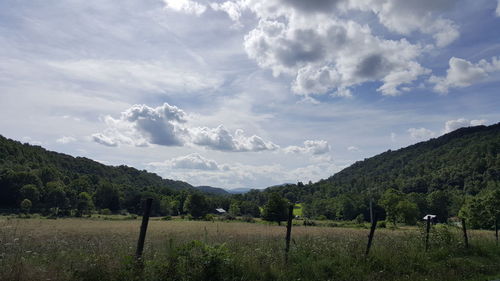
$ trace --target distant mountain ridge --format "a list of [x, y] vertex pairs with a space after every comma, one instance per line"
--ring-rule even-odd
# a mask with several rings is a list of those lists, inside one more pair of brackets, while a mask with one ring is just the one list
[[209, 186], [195, 186], [194, 188], [201, 191], [201, 192], [218, 195], [229, 195], [230, 193], [226, 190], [222, 188], [215, 187]]

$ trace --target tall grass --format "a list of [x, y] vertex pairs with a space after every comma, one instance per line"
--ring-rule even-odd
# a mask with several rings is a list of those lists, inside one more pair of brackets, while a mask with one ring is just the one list
[[426, 254], [423, 243], [423, 231], [419, 228], [394, 230], [377, 229], [372, 250], [369, 257], [363, 256], [368, 230], [360, 229], [297, 226], [292, 229], [292, 242], [288, 265], [284, 263], [283, 255], [285, 227], [259, 224], [186, 221], [150, 221], [143, 258], [143, 267], [139, 268], [132, 258], [138, 236], [140, 220], [125, 221], [72, 219], [10, 219], [0, 218], [0, 280], [189, 280], [482, 280], [500, 273], [500, 249], [495, 246], [493, 233], [485, 231], [470, 231], [471, 248], [467, 249], [463, 247], [460, 230], [444, 226], [435, 227], [431, 232], [431, 248]]

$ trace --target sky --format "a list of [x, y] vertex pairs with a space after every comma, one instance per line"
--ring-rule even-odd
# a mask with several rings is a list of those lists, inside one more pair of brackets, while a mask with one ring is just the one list
[[23, 1], [8, 0], [0, 2], [0, 135], [75, 156], [87, 157], [108, 165], [126, 165], [154, 172], [165, 178], [187, 181], [192, 184], [229, 188], [264, 188], [275, 184], [316, 181], [328, 177], [353, 163], [386, 151], [400, 148], [436, 137], [461, 127], [496, 124], [500, 121], [500, 2], [496, 0], [244, 0], [79, 0], [65, 1], [43, 0]]

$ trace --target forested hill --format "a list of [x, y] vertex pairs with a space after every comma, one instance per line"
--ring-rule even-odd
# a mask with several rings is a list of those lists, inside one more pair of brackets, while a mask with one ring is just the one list
[[[327, 179], [311, 184], [288, 185], [269, 188], [263, 193], [278, 192], [290, 200], [303, 202], [307, 206], [306, 211], [311, 215], [321, 214], [328, 217], [350, 219], [357, 214], [367, 214], [367, 205], [370, 198], [379, 199], [385, 190], [392, 188], [404, 194], [410, 194], [410, 199], [420, 206], [423, 213], [429, 194], [444, 194], [449, 200], [450, 215], [454, 215], [458, 210], [461, 199], [460, 195], [465, 191], [468, 195], [476, 195], [482, 190], [489, 188], [500, 187], [500, 123], [489, 126], [481, 126], [462, 128], [437, 138], [415, 144], [408, 147], [383, 153], [356, 163]], [[452, 202], [456, 198], [457, 202]]]
[[156, 174], [138, 170], [127, 166], [108, 166], [84, 157], [75, 157], [68, 155], [47, 150], [39, 146], [25, 144], [0, 136], [0, 170], [11, 169], [17, 171], [31, 171], [49, 168], [55, 169], [55, 173], [62, 175], [65, 178], [71, 179], [82, 175], [86, 175], [103, 179], [112, 183], [136, 186], [154, 186], [175, 189], [192, 188], [192, 186], [186, 182], [164, 179]]
[[498, 182], [500, 178], [500, 123], [489, 126], [481, 126], [462, 128], [437, 138], [422, 142], [394, 151], [390, 150], [374, 157], [357, 162], [326, 180], [320, 181], [315, 185], [320, 186], [325, 184], [330, 185], [337, 191], [354, 191], [361, 192], [371, 188], [378, 190], [394, 188], [407, 193], [413, 192], [424, 193], [445, 189], [464, 190], [468, 193], [475, 194], [487, 186], [489, 182]]
[[0, 136], [0, 208], [18, 206], [22, 187], [29, 184], [39, 188], [38, 193], [42, 193], [47, 190], [48, 183], [55, 182], [68, 194], [74, 192], [88, 191], [91, 195], [95, 190], [98, 184], [108, 183], [116, 187], [122, 194], [122, 199], [127, 200], [125, 195], [148, 191], [158, 194], [169, 194], [176, 190], [193, 189], [191, 185], [186, 182], [164, 179], [155, 174], [125, 166], [108, 166], [86, 158], [69, 156], [65, 154], [49, 151], [41, 147], [22, 143]]

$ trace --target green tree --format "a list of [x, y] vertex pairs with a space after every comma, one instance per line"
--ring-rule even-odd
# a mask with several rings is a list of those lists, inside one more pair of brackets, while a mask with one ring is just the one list
[[241, 213], [239, 205], [237, 202], [233, 202], [230, 206], [229, 210], [229, 214], [236, 217], [237, 216], [241, 215]]
[[89, 214], [90, 212], [94, 207], [93, 203], [92, 198], [87, 192], [80, 192], [78, 196], [76, 208], [78, 213], [76, 214], [80, 215]]
[[287, 220], [287, 201], [282, 198], [278, 193], [270, 193], [268, 202], [264, 206], [262, 216], [263, 219], [267, 221], [276, 222], [280, 225], [282, 220], [283, 221]]
[[500, 222], [500, 188], [496, 188], [496, 189], [490, 191], [486, 196], [485, 201], [485, 205], [486, 211], [488, 215], [493, 221], [494, 224], [498, 225]]
[[466, 199], [459, 212], [459, 217], [466, 219], [471, 228], [483, 228], [487, 226], [491, 226], [491, 219], [488, 215], [486, 208], [485, 201], [481, 196], [468, 196]]
[[399, 220], [409, 225], [415, 225], [417, 221], [419, 214], [418, 206], [416, 204], [409, 201], [405, 199], [406, 200], [399, 201], [396, 207], [398, 215]]
[[188, 195], [187, 199], [185, 200], [183, 209], [188, 213], [194, 218], [197, 219], [201, 218], [208, 213], [208, 205], [206, 199], [207, 198], [203, 195], [198, 193], [196, 193]]
[[256, 203], [248, 201], [244, 201], [240, 203], [240, 210], [242, 215], [249, 215], [253, 217], [260, 217], [260, 209], [258, 205]]
[[449, 216], [449, 207], [451, 203], [451, 199], [450, 201], [448, 194], [444, 191], [440, 190], [430, 193], [427, 197], [429, 212], [432, 214], [437, 216], [436, 219], [441, 222], [446, 222]]
[[379, 205], [383, 207], [386, 213], [387, 220], [392, 221], [395, 226], [399, 215], [398, 210], [398, 203], [403, 199], [403, 195], [400, 191], [390, 188], [383, 193], [383, 194], [379, 201]]
[[47, 204], [49, 208], [63, 209], [67, 207], [68, 205], [68, 200], [64, 191], [64, 185], [60, 182], [57, 181], [53, 182], [48, 182], [47, 185], [47, 191], [48, 189], [46, 200], [46, 204]]
[[24, 199], [24, 201], [23, 199], [20, 205], [21, 210], [25, 213], [29, 213], [32, 206], [32, 202], [28, 199]]
[[121, 200], [119, 191], [117, 187], [110, 183], [101, 183], [98, 187], [94, 196], [96, 208], [97, 207], [100, 209], [109, 209], [112, 211], [116, 211], [120, 209]]
[[40, 193], [39, 189], [36, 185], [32, 184], [27, 184], [29, 185], [25, 185], [21, 188], [20, 193], [21, 198], [28, 199], [31, 201], [32, 205], [36, 205], [39, 203], [40, 199]]

